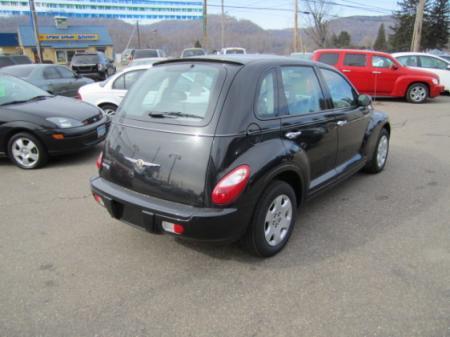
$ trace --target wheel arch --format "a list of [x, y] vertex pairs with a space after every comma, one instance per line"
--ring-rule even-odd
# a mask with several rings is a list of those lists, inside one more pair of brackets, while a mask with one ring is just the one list
[[11, 138], [15, 135], [22, 132], [29, 133], [40, 141], [42, 145], [47, 151], [47, 147], [45, 143], [41, 137], [35, 132], [29, 128], [22, 126], [15, 126], [17, 127], [13, 127], [5, 133], [3, 144], [3, 149], [2, 149], [6, 155], [10, 155], [9, 154], [8, 144]]

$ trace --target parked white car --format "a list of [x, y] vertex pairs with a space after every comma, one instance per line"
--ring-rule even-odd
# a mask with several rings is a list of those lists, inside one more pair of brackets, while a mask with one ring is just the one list
[[391, 55], [398, 60], [401, 64], [405, 66], [428, 71], [433, 73], [439, 76], [440, 80], [440, 84], [444, 85], [445, 91], [450, 93], [450, 62], [445, 59], [435, 55], [423, 53], [407, 52], [400, 53], [395, 53]]
[[223, 55], [238, 54], [246, 54], [246, 49], [239, 47], [229, 47], [227, 48], [223, 48], [220, 53]]
[[108, 115], [114, 115], [116, 110], [125, 96], [128, 90], [134, 83], [144, 72], [152, 67], [152, 65], [141, 65], [143, 66], [128, 67], [121, 72], [114, 75], [102, 82], [98, 82], [86, 85], [80, 88], [78, 92], [80, 98], [84, 101], [100, 107]]

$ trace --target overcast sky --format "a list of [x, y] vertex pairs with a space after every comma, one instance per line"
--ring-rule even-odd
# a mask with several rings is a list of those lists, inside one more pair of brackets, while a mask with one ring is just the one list
[[[288, 28], [293, 26], [292, 12], [282, 11], [282, 9], [292, 10], [293, 4], [293, 0], [224, 0], [225, 6], [225, 10], [229, 15], [237, 17], [241, 19], [248, 19], [266, 29], [273, 29]], [[326, 0], [331, 2], [344, 5], [345, 6], [333, 5], [331, 9], [331, 14], [335, 16], [368, 15], [388, 15], [397, 8], [397, 0], [378, 0], [374, 1], [354, 0]], [[221, 0], [208, 0], [208, 11], [212, 14], [220, 13], [220, 6]], [[306, 0], [299, 0], [299, 10], [306, 10]], [[233, 6], [242, 7], [261, 7], [266, 9], [259, 9], [232, 8]], [[300, 22], [304, 24], [308, 21], [306, 17], [303, 13], [300, 17]]]

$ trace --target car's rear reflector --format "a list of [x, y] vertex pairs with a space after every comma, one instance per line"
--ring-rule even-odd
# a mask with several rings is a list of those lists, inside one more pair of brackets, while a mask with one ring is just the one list
[[183, 234], [184, 232], [184, 226], [180, 224], [175, 224], [170, 222], [164, 221], [162, 221], [162, 226], [165, 231], [176, 234]]
[[93, 193], [93, 196], [97, 203], [101, 205], [103, 207], [105, 207], [105, 205], [102, 197], [99, 195], [95, 193]]

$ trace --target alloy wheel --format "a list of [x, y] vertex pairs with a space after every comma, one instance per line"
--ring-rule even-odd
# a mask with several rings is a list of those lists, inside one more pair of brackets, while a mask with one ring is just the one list
[[283, 194], [278, 196], [272, 201], [266, 214], [264, 228], [264, 232], [265, 238], [267, 242], [270, 246], [276, 246], [280, 244], [285, 238], [289, 231], [291, 224], [293, 209], [292, 203], [289, 197]]
[[12, 146], [12, 154], [15, 160], [20, 164], [26, 168], [32, 168], [38, 163], [39, 159], [39, 150], [37, 146], [33, 141], [29, 139], [24, 137], [20, 137], [15, 140]]

